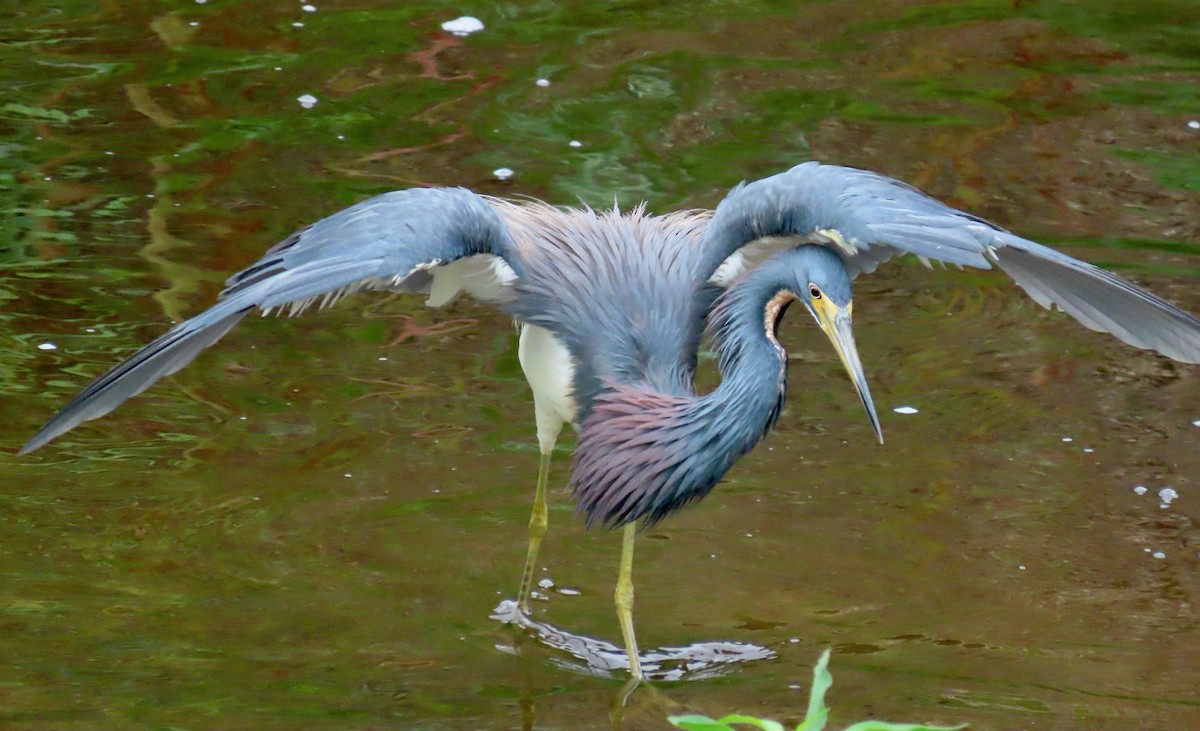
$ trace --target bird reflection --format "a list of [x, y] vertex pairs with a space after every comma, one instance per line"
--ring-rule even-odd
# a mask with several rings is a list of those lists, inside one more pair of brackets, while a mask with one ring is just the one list
[[[520, 630], [523, 636], [535, 638], [541, 645], [561, 652], [550, 661], [559, 667], [594, 677], [611, 678], [629, 672], [630, 662], [625, 647], [603, 640], [574, 633], [535, 619], [520, 609], [518, 602], [504, 599], [493, 611], [491, 617]], [[730, 641], [712, 641], [640, 651], [639, 658], [645, 679], [663, 681], [684, 681], [705, 679], [724, 675], [741, 663], [776, 658], [775, 652], [768, 648], [749, 643]], [[497, 643], [497, 649], [512, 654], [519, 653], [519, 641], [511, 644]]]

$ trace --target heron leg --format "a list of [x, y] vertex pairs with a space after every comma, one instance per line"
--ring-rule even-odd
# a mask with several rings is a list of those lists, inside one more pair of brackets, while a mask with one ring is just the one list
[[529, 544], [518, 601], [519, 610], [528, 616], [538, 550], [548, 525], [546, 494], [551, 453], [562, 428], [574, 412], [570, 395], [572, 366], [569, 353], [557, 338], [547, 331], [533, 326], [523, 325], [518, 344], [518, 358], [533, 392], [537, 433], [541, 459], [533, 511], [529, 524], [530, 532]]
[[551, 456], [550, 452], [543, 452], [540, 459], [539, 471], [535, 493], [533, 510], [529, 523], [530, 536], [518, 600], [520, 610], [527, 615], [530, 611], [530, 599], [537, 556], [542, 539], [548, 529], [548, 508], [546, 500], [546, 492]]
[[634, 589], [632, 579], [632, 569], [634, 542], [636, 533], [636, 523], [629, 523], [624, 527], [622, 550], [618, 579], [614, 596], [616, 609], [629, 661], [631, 677], [633, 681], [641, 681], [644, 677], [641, 668], [633, 621]]

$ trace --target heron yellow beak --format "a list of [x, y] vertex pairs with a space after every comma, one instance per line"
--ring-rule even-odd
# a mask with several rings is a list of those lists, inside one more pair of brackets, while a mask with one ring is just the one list
[[842, 363], [846, 369], [856, 389], [880, 443], [884, 442], [880, 422], [875, 409], [860, 359], [857, 352], [852, 329], [852, 303], [848, 303], [844, 309], [830, 302], [828, 297], [812, 301], [819, 326], [831, 341]]

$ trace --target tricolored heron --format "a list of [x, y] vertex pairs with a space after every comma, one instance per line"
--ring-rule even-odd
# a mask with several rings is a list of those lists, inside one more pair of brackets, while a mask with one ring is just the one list
[[[348, 293], [366, 290], [425, 292], [436, 306], [463, 292], [498, 305], [522, 324], [518, 355], [532, 389], [541, 457], [519, 602], [527, 612], [536, 553], [547, 525], [546, 488], [551, 450], [565, 422], [579, 430], [571, 477], [575, 498], [588, 523], [625, 528], [615, 600], [632, 676], [641, 677], [633, 625], [632, 557], [636, 525], [653, 523], [708, 493], [734, 463], [772, 428], [785, 401], [787, 359], [775, 335], [785, 309], [797, 301], [828, 335], [853, 381], [877, 435], [883, 437], [851, 332], [851, 280], [899, 253], [975, 267], [1000, 266], [1042, 306], [1056, 305], [1086, 326], [1181, 361], [1200, 363], [1200, 320], [1111, 273], [1010, 233], [931, 199], [911, 187], [872, 172], [808, 162], [777, 175], [734, 188], [713, 212], [678, 212], [655, 218], [640, 208], [624, 214], [484, 198], [462, 188], [402, 190], [373, 197], [310, 225], [268, 250], [261, 260], [229, 279], [215, 306], [176, 326], [86, 387], [20, 450], [30, 452], [86, 420], [97, 418], [192, 360], [250, 312], [299, 314], [314, 303], [327, 306]], [[692, 390], [698, 349], [706, 327], [720, 356], [721, 385], [703, 396]]]

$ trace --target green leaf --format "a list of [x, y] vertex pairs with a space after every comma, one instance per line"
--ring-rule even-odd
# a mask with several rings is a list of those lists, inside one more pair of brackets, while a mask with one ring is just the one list
[[797, 726], [796, 731], [821, 731], [824, 727], [828, 718], [828, 709], [822, 709], [815, 715], [809, 714], [801, 724]]
[[755, 717], [735, 714], [722, 717], [718, 722], [727, 726], [730, 724], [743, 724], [755, 726], [763, 731], [784, 731], [783, 725], [775, 721], [767, 719], [760, 719]]
[[668, 717], [668, 721], [674, 725], [687, 731], [734, 731], [729, 726], [708, 717], [700, 715], [690, 714], [691, 715], [672, 716]]
[[938, 726], [930, 726], [919, 724], [897, 724], [871, 720], [854, 724], [844, 731], [954, 731], [965, 728], [966, 723], [948, 727]]
[[688, 731], [735, 731], [730, 724], [740, 724], [753, 726], [765, 731], [784, 731], [783, 726], [776, 721], [738, 714], [731, 714], [718, 719], [714, 719], [701, 715], [695, 715], [673, 716], [668, 718], [671, 723]]
[[825, 705], [824, 698], [832, 683], [832, 677], [828, 670], [830, 650], [826, 648], [814, 668], [814, 679], [805, 720], [797, 727], [797, 731], [823, 731], [828, 718], [829, 709]]

